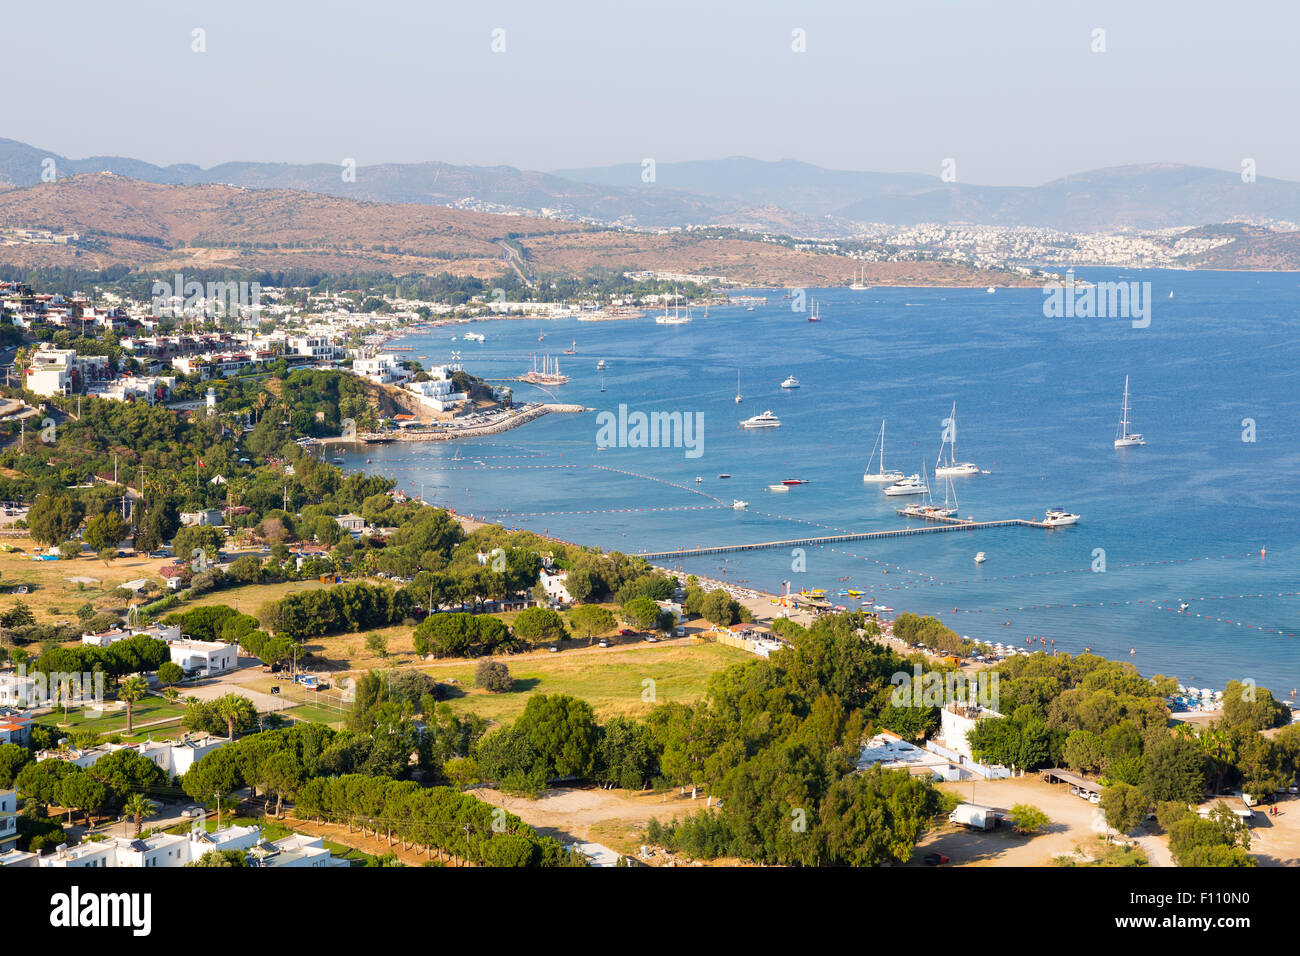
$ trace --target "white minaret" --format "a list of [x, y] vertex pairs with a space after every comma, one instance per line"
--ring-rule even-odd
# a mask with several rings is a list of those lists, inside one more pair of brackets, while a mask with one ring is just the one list
[[210, 418], [216, 414], [216, 393], [214, 388], [209, 387], [206, 394], [206, 408], [207, 414]]

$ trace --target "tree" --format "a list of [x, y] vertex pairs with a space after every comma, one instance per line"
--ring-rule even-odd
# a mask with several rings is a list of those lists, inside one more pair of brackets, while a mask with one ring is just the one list
[[266, 756], [258, 766], [255, 777], [256, 784], [264, 791], [276, 797], [275, 818], [280, 818], [283, 801], [286, 796], [291, 798], [302, 784], [305, 776], [305, 771], [296, 753], [290, 750], [282, 750]]
[[386, 658], [388, 653], [388, 639], [387, 635], [380, 631], [375, 631], [368, 634], [365, 639], [365, 646], [372, 653], [382, 658]]
[[129, 529], [116, 510], [91, 517], [87, 523], [83, 538], [97, 553], [111, 550], [115, 555], [119, 544], [127, 535]]
[[133, 733], [133, 719], [134, 707], [137, 702], [145, 697], [148, 691], [148, 683], [144, 677], [137, 675], [133, 675], [124, 679], [119, 686], [117, 693], [118, 699], [125, 703], [127, 712], [127, 735]]
[[[939, 794], [929, 782], [900, 771], [886, 771], [877, 765], [862, 774], [853, 774], [831, 783], [820, 809], [820, 820], [813, 840], [806, 840], [821, 858], [813, 861], [833, 865], [876, 866], [889, 861], [903, 862], [910, 858], [917, 839], [924, 832], [941, 805]], [[781, 831], [790, 831], [790, 816], [786, 811]]]
[[85, 771], [75, 771], [64, 778], [60, 783], [58, 802], [68, 808], [70, 816], [73, 809], [84, 811], [87, 827], [92, 826], [92, 815], [103, 807], [108, 797], [108, 791], [105, 785]]
[[11, 743], [0, 744], [0, 789], [8, 789], [12, 787], [16, 778], [20, 771], [31, 759], [28, 751], [25, 747]]
[[29, 512], [27, 520], [31, 536], [36, 542], [49, 546], [68, 540], [80, 525], [84, 514], [84, 507], [78, 499], [56, 492], [48, 492], [38, 496]]
[[655, 627], [659, 623], [660, 609], [653, 599], [644, 596], [631, 599], [622, 608], [625, 617], [633, 627], [642, 630], [648, 630]]
[[523, 610], [517, 615], [512, 624], [512, 630], [516, 636], [534, 646], [559, 642], [565, 638], [567, 634], [563, 619], [559, 613], [549, 608], [531, 607]]
[[170, 686], [178, 683], [185, 679], [184, 669], [179, 665], [171, 661], [167, 661], [157, 668], [156, 674], [158, 681], [165, 686]]
[[145, 818], [154, 816], [158, 812], [153, 803], [142, 794], [133, 792], [127, 799], [123, 807], [124, 814], [133, 820], [136, 839], [140, 837], [142, 826], [142, 822]]
[[476, 667], [475, 676], [475, 686], [494, 693], [510, 691], [513, 686], [513, 680], [506, 665], [499, 661], [485, 659], [480, 661]]
[[1207, 765], [1206, 757], [1196, 744], [1182, 736], [1164, 735], [1148, 746], [1144, 755], [1142, 789], [1144, 798], [1148, 805], [1174, 800], [1189, 804], [1198, 804], [1204, 794]]
[[1270, 691], [1251, 682], [1244, 684], [1232, 679], [1225, 687], [1223, 702], [1223, 718], [1229, 727], [1251, 729], [1259, 731], [1289, 723], [1291, 714], [1290, 709], [1274, 698]]
[[207, 561], [215, 560], [224, 541], [224, 536], [217, 528], [207, 525], [184, 527], [177, 531], [172, 541], [172, 548], [178, 562], [188, 563], [197, 558], [196, 552], [201, 552]]
[[564, 694], [530, 696], [524, 711], [515, 723], [514, 730], [522, 734], [543, 763], [549, 777], [590, 777], [594, 764], [598, 732], [591, 706], [586, 701]]
[[248, 866], [246, 855], [242, 851], [226, 850], [219, 851], [213, 850], [207, 852], [197, 860], [184, 864], [188, 867], [209, 868], [235, 868]]
[[477, 784], [481, 781], [477, 763], [474, 759], [467, 757], [453, 757], [445, 762], [442, 768], [443, 774], [454, 787], [461, 790]]
[[1170, 850], [1179, 866], [1192, 867], [1212, 866], [1216, 867], [1255, 866], [1255, 861], [1249, 857], [1250, 836], [1248, 827], [1222, 801], [1204, 818], [1188, 811], [1168, 827]]
[[256, 723], [257, 716], [255, 708], [251, 700], [238, 694], [230, 693], [214, 700], [215, 714], [225, 721], [227, 726], [227, 736], [233, 740], [237, 726], [246, 726]]
[[704, 618], [717, 625], [728, 626], [737, 620], [738, 606], [725, 591], [718, 589], [706, 594], [700, 604], [699, 612]]
[[604, 633], [612, 629], [615, 625], [614, 615], [607, 609], [597, 604], [585, 604], [574, 608], [569, 613], [570, 624], [576, 632], [587, 636], [590, 644], [596, 634]]
[[1123, 783], [1115, 783], [1103, 790], [1100, 805], [1108, 826], [1122, 833], [1128, 833], [1141, 824], [1149, 810], [1150, 804], [1138, 787]]
[[1009, 817], [1016, 832], [1027, 835], [1031, 835], [1041, 830], [1049, 824], [1050, 820], [1046, 813], [1039, 808], [1025, 804], [1018, 804], [1011, 807]]

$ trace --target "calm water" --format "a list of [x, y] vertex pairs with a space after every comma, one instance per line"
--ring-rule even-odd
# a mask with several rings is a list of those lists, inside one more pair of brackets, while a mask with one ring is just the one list
[[[1135, 330], [1127, 319], [1047, 319], [1041, 290], [821, 290], [822, 323], [810, 324], [774, 292], [765, 307], [714, 309], [684, 327], [652, 322], [502, 321], [451, 327], [404, 341], [425, 364], [448, 361], [456, 349], [468, 370], [491, 380], [527, 371], [535, 351], [558, 355], [571, 383], [553, 390], [559, 399], [599, 409], [700, 412], [704, 415], [703, 456], [687, 460], [682, 449], [613, 448], [597, 452], [595, 415], [554, 415], [488, 440], [370, 447], [350, 455], [348, 464], [391, 475], [406, 490], [501, 523], [629, 552], [776, 540], [906, 526], [893, 509], [910, 499], [886, 497], [860, 479], [882, 421], [887, 418], [887, 465], [909, 473], [935, 464], [944, 416], [958, 402], [958, 457], [992, 473], [953, 480], [963, 517], [1038, 519], [1055, 505], [1082, 514], [1079, 525], [1050, 531], [1013, 527], [806, 548], [803, 572], [788, 548], [676, 561], [672, 566], [777, 592], [785, 579], [795, 587], [854, 588], [899, 611], [937, 614], [960, 633], [981, 639], [1080, 650], [1131, 658], [1146, 674], [1164, 672], [1198, 688], [1250, 677], [1284, 695], [1299, 684], [1300, 544], [1295, 492], [1300, 463], [1294, 428], [1300, 417], [1299, 280], [1295, 275], [1078, 270], [1079, 278], [1150, 280], [1154, 299], [1151, 327]], [[1113, 448], [1125, 374], [1131, 375], [1132, 426], [1149, 441], [1145, 447]], [[741, 431], [737, 422], [769, 408], [781, 418], [782, 429]], [[812, 482], [778, 495], [766, 487], [789, 476]], [[519, 384], [517, 399], [546, 399], [539, 389]], [[450, 339], [471, 329], [487, 336], [483, 344]], [[1255, 421], [1256, 442], [1242, 441], [1245, 418]], [[803, 383], [798, 391], [779, 388], [790, 373]], [[731, 510], [734, 497], [749, 501], [749, 511]], [[597, 360], [608, 362], [602, 395]], [[744, 402], [734, 405], [738, 367]], [[1091, 570], [1103, 550], [1106, 571]], [[578, 355], [560, 355], [576, 338]]]

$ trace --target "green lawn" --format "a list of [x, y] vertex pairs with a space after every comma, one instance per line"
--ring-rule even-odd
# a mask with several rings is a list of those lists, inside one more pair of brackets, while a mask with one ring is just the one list
[[592, 648], [566, 641], [572, 647], [555, 654], [544, 653], [515, 657], [495, 657], [506, 665], [515, 681], [514, 691], [493, 694], [473, 688], [476, 661], [458, 661], [420, 666], [437, 679], [455, 678], [461, 683], [449, 703], [455, 711], [471, 711], [497, 722], [510, 721], [522, 712], [530, 695], [564, 693], [589, 701], [598, 716], [606, 718], [614, 715], [642, 716], [656, 703], [674, 702], [691, 703], [703, 696], [709, 677], [733, 663], [754, 659], [748, 652], [716, 644], [631, 644], [624, 647]]
[[[71, 730], [92, 732], [98, 734], [110, 734], [124, 732], [127, 723], [125, 710], [115, 711], [99, 716], [90, 715], [88, 711], [74, 708], [69, 711], [67, 726], [57, 726], [64, 723], [64, 715], [61, 709], [39, 721], [57, 731]], [[172, 732], [185, 711], [185, 705], [178, 702], [174, 703], [155, 696], [149, 696], [135, 705], [133, 724], [139, 735], [147, 736], [150, 729], [141, 725], [162, 720], [173, 722], [157, 726], [160, 735]]]

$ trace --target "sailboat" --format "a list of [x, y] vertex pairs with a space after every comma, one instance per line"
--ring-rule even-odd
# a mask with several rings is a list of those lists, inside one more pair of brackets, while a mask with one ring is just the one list
[[740, 388], [740, 371], [738, 368], [737, 375], [737, 392], [735, 396], [734, 401], [738, 404], [742, 402], [742, 396]]
[[576, 338], [572, 343], [571, 347], [565, 350], [565, 354], [576, 354]]
[[[884, 463], [885, 422], [882, 418], [882, 425], [868, 465], [862, 476], [864, 482], [875, 483], [892, 484], [902, 480], [904, 476], [902, 472], [895, 470], [886, 471]], [[871, 461], [875, 459], [877, 446], [880, 453], [879, 470], [873, 473], [870, 469]]]
[[[947, 427], [941, 445], [941, 449], [934, 473], [936, 477], [943, 477], [979, 474], [979, 467], [972, 463], [955, 461], [955, 444], [956, 426], [955, 422], [956, 406], [954, 401], [950, 417], [944, 423]], [[946, 448], [948, 453], [947, 464], [944, 463], [944, 452]]]
[[812, 309], [808, 317], [809, 322], [821, 322], [819, 304], [815, 298], [812, 303]]
[[602, 374], [601, 379], [601, 385], [600, 390], [602, 394], [606, 391], [604, 377]]
[[679, 325], [686, 324], [692, 321], [689, 308], [689, 304], [685, 315], [681, 314], [680, 300], [675, 288], [673, 296], [673, 314], [669, 314], [666, 299], [664, 313], [655, 319], [657, 324], [674, 325]]
[[1129, 432], [1129, 427], [1131, 423], [1129, 419], [1129, 376], [1126, 375], [1121, 417], [1118, 429], [1119, 433], [1114, 442], [1115, 448], [1146, 444], [1141, 434]]
[[868, 290], [872, 287], [865, 282], [865, 267], [860, 267], [859, 273], [851, 284], [849, 288], [855, 291], [861, 291]]

